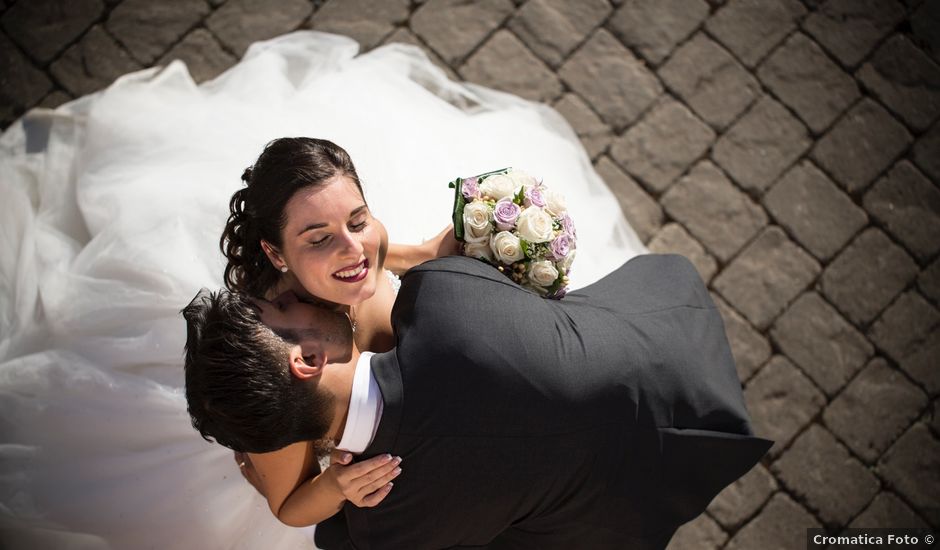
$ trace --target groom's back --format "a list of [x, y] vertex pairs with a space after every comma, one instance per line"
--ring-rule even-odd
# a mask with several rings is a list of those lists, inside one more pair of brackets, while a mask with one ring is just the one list
[[395, 353], [375, 356], [372, 367], [387, 402], [381, 425], [370, 451], [401, 454], [404, 472], [386, 501], [374, 510], [347, 510], [355, 544], [412, 548], [493, 545], [552, 547], [570, 545], [610, 546], [660, 544], [680, 515], [697, 514], [698, 509], [678, 510], [671, 500], [659, 504], [649, 499], [667, 486], [660, 482], [663, 444], [659, 428], [694, 428], [750, 434], [738, 383], [719, 316], [689, 261], [677, 256], [645, 256], [636, 258], [596, 284], [558, 301], [544, 300], [518, 287], [492, 268], [475, 260], [453, 257], [427, 263], [406, 275], [392, 318], [399, 338]]

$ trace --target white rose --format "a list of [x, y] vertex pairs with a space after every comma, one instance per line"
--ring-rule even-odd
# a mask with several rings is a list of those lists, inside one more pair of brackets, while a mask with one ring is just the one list
[[491, 249], [500, 262], [507, 264], [511, 264], [524, 258], [524, 253], [522, 249], [520, 239], [508, 231], [501, 231], [491, 237], [490, 242]]
[[527, 189], [538, 185], [538, 181], [532, 176], [520, 170], [513, 170], [506, 174], [513, 182], [516, 188], [524, 187]]
[[542, 208], [532, 206], [524, 210], [519, 216], [516, 223], [516, 229], [520, 237], [530, 243], [539, 243], [551, 241], [554, 237], [553, 225], [551, 216], [545, 212]]
[[515, 183], [509, 176], [498, 174], [486, 178], [480, 185], [480, 189], [483, 195], [487, 195], [497, 201], [503, 198], [511, 198], [515, 195], [517, 187]]
[[491, 216], [491, 209], [487, 204], [481, 201], [475, 201], [465, 206], [463, 214], [464, 230], [464, 240], [469, 243], [483, 243], [487, 241], [489, 236], [492, 231]]
[[545, 260], [532, 262], [529, 270], [528, 277], [531, 282], [537, 285], [545, 287], [551, 286], [558, 277], [559, 273], [552, 262]]
[[546, 204], [545, 208], [553, 217], [562, 217], [567, 210], [567, 205], [564, 196], [556, 191], [547, 190], [543, 194]]
[[464, 253], [467, 257], [477, 258], [492, 262], [494, 258], [493, 253], [488, 242], [474, 242], [465, 244]]

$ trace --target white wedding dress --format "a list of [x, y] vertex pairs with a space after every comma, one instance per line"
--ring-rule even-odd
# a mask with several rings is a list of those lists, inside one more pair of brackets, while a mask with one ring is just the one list
[[223, 263], [217, 243], [243, 169], [255, 160], [266, 142], [285, 135], [327, 138], [347, 148], [357, 166], [371, 207], [397, 242], [418, 242], [439, 232], [448, 223], [454, 194], [445, 184], [452, 179], [510, 166], [528, 171], [567, 196], [579, 237], [572, 287], [589, 284], [644, 249], [566, 122], [552, 109], [482, 87], [450, 81], [415, 47], [393, 44], [357, 57], [358, 44], [346, 37], [312, 32], [299, 32], [253, 45], [240, 63], [211, 82], [195, 85], [182, 62], [126, 75], [104, 91], [51, 110], [34, 110], [0, 136], [0, 504], [0, 537], [16, 548], [311, 548], [309, 533], [279, 525], [255, 491], [242, 479], [228, 449], [203, 441], [190, 425], [183, 392], [182, 351], [186, 331], [179, 312], [201, 287], [220, 288]]

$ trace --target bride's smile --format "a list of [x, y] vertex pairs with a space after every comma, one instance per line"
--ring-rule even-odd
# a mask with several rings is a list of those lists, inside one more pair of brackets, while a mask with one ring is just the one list
[[368, 269], [369, 265], [368, 259], [364, 259], [363, 261], [356, 265], [333, 274], [333, 277], [344, 282], [350, 283], [351, 282], [358, 282], [365, 278], [369, 273]]

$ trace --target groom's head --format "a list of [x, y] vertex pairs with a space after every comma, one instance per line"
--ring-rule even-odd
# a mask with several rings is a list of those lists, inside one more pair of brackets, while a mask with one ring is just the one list
[[282, 297], [272, 302], [254, 300], [238, 293], [223, 291], [215, 293], [202, 290], [182, 312], [187, 323], [187, 339], [185, 351], [186, 398], [193, 425], [206, 439], [213, 438], [219, 443], [234, 450], [260, 453], [272, 451], [298, 441], [316, 440], [325, 437], [333, 419], [333, 396], [320, 376], [326, 363], [349, 361], [352, 341], [348, 320], [344, 315]]

